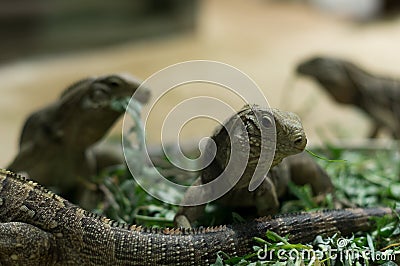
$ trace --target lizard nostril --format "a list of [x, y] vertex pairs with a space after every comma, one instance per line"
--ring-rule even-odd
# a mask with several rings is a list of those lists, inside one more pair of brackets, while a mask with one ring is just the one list
[[304, 138], [301, 136], [299, 137], [294, 141], [294, 145], [299, 148], [304, 148], [305, 146]]

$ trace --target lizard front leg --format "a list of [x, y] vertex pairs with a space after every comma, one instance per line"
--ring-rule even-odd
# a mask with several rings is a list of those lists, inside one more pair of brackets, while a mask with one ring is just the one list
[[[234, 188], [221, 198], [217, 200], [221, 205], [232, 206], [239, 206], [242, 204], [248, 206], [252, 205], [256, 207], [258, 216], [263, 216], [277, 213], [279, 206], [278, 194], [276, 185], [272, 182], [270, 178], [266, 178], [266, 179], [255, 192], [250, 192], [247, 187], [240, 189]], [[187, 228], [191, 228], [191, 224], [203, 215], [205, 210], [206, 204], [191, 206], [181, 206], [178, 211], [174, 219], [175, 226]], [[183, 203], [191, 201], [200, 196], [190, 187], [187, 191], [182, 202]], [[198, 178], [193, 184], [194, 187], [202, 184], [201, 178]]]
[[[204, 212], [206, 205], [207, 204], [201, 204], [203, 205], [189, 206], [181, 206], [177, 212], [174, 218], [174, 222], [176, 227], [192, 228], [191, 227], [191, 223], [195, 221], [200, 217], [201, 217]], [[187, 202], [193, 202], [196, 198], [200, 198], [201, 195], [194, 193], [193, 186], [198, 186], [203, 184], [202, 181], [201, 177], [200, 177], [196, 179], [196, 180], [188, 189], [186, 192], [182, 201], [183, 204]], [[194, 190], [197, 192], [200, 190]]]
[[334, 191], [334, 187], [330, 178], [326, 171], [319, 166], [309, 155], [304, 152], [285, 158], [283, 163], [287, 163], [290, 170], [290, 177], [291, 181], [297, 185], [301, 185], [310, 184], [314, 195], [316, 196], [321, 195], [325, 195]]
[[275, 173], [269, 173], [265, 179], [255, 191], [249, 191], [248, 186], [240, 188], [234, 188], [221, 198], [217, 200], [220, 205], [227, 206], [242, 208], [248, 208], [255, 207], [257, 212], [257, 216], [264, 216], [274, 214], [278, 212], [280, 204], [279, 201], [279, 197], [283, 195], [286, 190], [287, 182], [288, 179], [285, 180], [285, 176], [280, 173], [282, 171], [279, 171], [279, 175], [280, 176], [276, 175], [276, 179], [271, 177], [275, 177]]
[[0, 265], [45, 265], [54, 264], [57, 260], [53, 255], [57, 253], [52, 251], [55, 240], [53, 235], [38, 228], [30, 224], [19, 222], [9, 222], [5, 223], [0, 223]]
[[255, 205], [257, 209], [257, 214], [260, 216], [275, 214], [279, 211], [280, 201], [279, 203], [279, 198], [283, 196], [286, 192], [288, 183], [290, 178], [290, 174], [289, 170], [288, 165], [283, 162], [270, 170], [267, 174], [267, 176], [264, 181], [260, 186], [255, 192], [256, 194], [255, 201]]
[[270, 178], [266, 178], [266, 179], [256, 191], [255, 198], [255, 204], [257, 211], [258, 216], [264, 216], [277, 213], [279, 209], [279, 201], [277, 193], [277, 190], [275, 185]]

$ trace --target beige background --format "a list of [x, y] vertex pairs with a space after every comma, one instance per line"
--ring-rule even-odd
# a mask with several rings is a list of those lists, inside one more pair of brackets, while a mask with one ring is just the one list
[[[293, 72], [294, 66], [301, 60], [315, 54], [325, 54], [341, 56], [354, 61], [374, 72], [400, 76], [400, 20], [383, 21], [361, 25], [348, 20], [324, 14], [309, 6], [289, 1], [284, 3], [272, 1], [207, 0], [201, 2], [197, 30], [193, 33], [165, 38], [123, 44], [105, 49], [94, 49], [90, 51], [21, 61], [1, 66], [0, 71], [1, 88], [0, 107], [1, 134], [0, 143], [0, 167], [5, 167], [15, 154], [20, 130], [26, 117], [29, 113], [54, 100], [66, 86], [76, 80], [89, 75], [96, 75], [114, 72], [129, 72], [142, 79], [171, 64], [194, 59], [205, 59], [221, 61], [233, 65], [247, 74], [262, 88], [272, 106], [297, 112], [301, 115], [307, 133], [311, 143], [317, 143], [338, 138], [360, 138], [366, 135], [370, 125], [364, 115], [351, 107], [338, 106], [313, 82], [304, 78], [296, 78]], [[191, 122], [185, 127], [183, 137], [205, 136], [211, 132], [212, 123]], [[177, 90], [159, 110], [166, 112], [177, 100], [192, 96], [186, 92]], [[149, 140], [156, 140], [159, 133], [154, 130], [150, 130]], [[113, 134], [119, 134], [120, 124], [114, 129]], [[233, 105], [240, 107], [240, 103], [233, 98]], [[216, 93], [227, 100], [230, 96]], [[171, 133], [168, 137], [173, 138], [177, 133]]]

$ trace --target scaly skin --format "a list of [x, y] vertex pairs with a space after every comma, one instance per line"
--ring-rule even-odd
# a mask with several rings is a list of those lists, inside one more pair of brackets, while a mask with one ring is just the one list
[[[62, 93], [61, 97], [49, 105], [33, 113], [26, 121], [21, 134], [20, 143], [20, 151], [8, 168], [16, 172], [22, 172], [35, 178], [39, 182], [47, 187], [51, 187], [61, 194], [77, 201], [74, 196], [78, 195], [83, 181], [90, 177], [99, 173], [104, 167], [121, 162], [120, 158], [107, 158], [92, 147], [107, 134], [111, 126], [115, 123], [122, 113], [110, 108], [114, 99], [132, 96], [140, 85], [140, 81], [129, 75], [111, 75], [83, 79], [70, 86]], [[150, 96], [150, 91], [144, 88], [136, 93], [135, 98], [144, 104]]]
[[392, 211], [388, 208], [358, 209], [349, 209], [302, 213], [260, 218], [244, 224], [220, 226], [212, 228], [196, 229], [150, 229], [132, 225], [120, 224], [81, 209], [30, 180], [5, 170], [0, 170], [0, 265], [7, 265], [198, 265], [207, 265], [215, 261], [217, 251], [221, 250], [230, 255], [242, 255], [252, 251], [253, 237], [263, 237], [268, 229], [282, 235], [290, 234], [290, 241], [311, 241], [316, 235], [323, 234], [331, 235], [339, 231], [345, 236], [360, 230], [370, 230], [373, 224], [369, 217], [376, 216], [391, 215]]
[[[233, 116], [222, 126], [218, 128], [212, 137], [217, 149], [215, 157], [211, 163], [202, 171], [200, 176], [186, 192], [182, 203], [185, 204], [199, 198], [199, 193], [206, 195], [207, 191], [198, 189], [197, 186], [205, 184], [215, 179], [224, 172], [228, 163], [232, 159], [231, 154], [235, 153], [239, 160], [245, 161], [249, 155], [244, 171], [239, 180], [231, 190], [216, 201], [220, 204], [235, 207], [256, 207], [258, 216], [262, 216], [277, 213], [279, 208], [279, 198], [286, 192], [287, 184], [290, 178], [296, 183], [304, 184], [304, 179], [310, 178], [308, 183], [313, 183], [314, 193], [319, 194], [330, 192], [334, 189], [328, 175], [314, 162], [305, 155], [297, 156], [295, 161], [285, 159], [283, 165], [278, 165], [285, 157], [301, 153], [305, 148], [307, 141], [300, 119], [296, 114], [275, 109], [268, 109], [255, 105], [247, 105]], [[267, 163], [260, 160], [261, 146], [267, 151], [276, 145], [272, 160], [271, 171], [266, 170], [262, 174], [267, 176], [257, 189], [249, 192], [248, 186], [257, 166]], [[187, 228], [203, 214], [206, 204], [192, 206], [184, 206], [179, 209], [174, 219], [176, 227], [183, 227]], [[266, 132], [275, 125], [276, 142], [272, 143], [268, 138], [263, 141], [261, 135], [262, 126]], [[245, 128], [245, 133], [237, 133], [237, 121], [243, 121]], [[204, 152], [208, 153], [211, 149], [210, 140]], [[231, 152], [231, 148], [236, 145], [238, 151]], [[241, 148], [249, 143], [249, 150]], [[303, 171], [303, 176], [296, 174], [299, 170]], [[234, 173], [242, 169], [233, 169]], [[234, 161], [233, 165], [238, 164]]]
[[370, 137], [376, 137], [379, 130], [383, 128], [387, 128], [396, 139], [400, 138], [400, 111], [399, 107], [400, 97], [400, 81], [392, 78], [383, 77], [371, 74], [363, 70], [352, 63], [341, 59], [326, 57], [314, 57], [301, 63], [297, 67], [297, 73], [308, 76], [313, 78], [339, 103], [354, 105], [364, 111], [373, 121], [374, 127], [370, 134]]

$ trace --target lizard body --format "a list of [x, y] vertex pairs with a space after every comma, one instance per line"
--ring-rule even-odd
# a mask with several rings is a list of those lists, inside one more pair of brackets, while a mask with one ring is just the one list
[[207, 265], [215, 261], [217, 251], [221, 250], [232, 256], [245, 254], [252, 251], [253, 237], [263, 237], [268, 229], [282, 235], [290, 234], [290, 241], [311, 241], [316, 235], [323, 234], [331, 235], [340, 231], [344, 236], [360, 230], [368, 230], [374, 225], [369, 217], [393, 214], [391, 208], [352, 209], [334, 210], [292, 214], [259, 218], [243, 224], [218, 226], [212, 228], [190, 229], [152, 229], [134, 225], [121, 224], [86, 211], [74, 205], [31, 180], [5, 170], [0, 170], [0, 264], [5, 265], [194, 265]]
[[[111, 109], [112, 100], [133, 95], [140, 85], [139, 81], [128, 75], [108, 75], [99, 77], [93, 77], [80, 80], [66, 89], [56, 101], [30, 115], [24, 125], [20, 139], [20, 148], [18, 154], [8, 168], [16, 172], [22, 172], [37, 179], [40, 183], [57, 191], [61, 194], [75, 200], [77, 188], [82, 187], [79, 182], [99, 173], [100, 169], [110, 165], [123, 162], [122, 158], [111, 157], [112, 153], [106, 154], [93, 148], [98, 141], [103, 138], [122, 113]], [[150, 90], [142, 89], [134, 95], [139, 102], [146, 103], [150, 95]]]
[[315, 79], [337, 102], [344, 104], [351, 104], [363, 110], [373, 121], [374, 127], [370, 134], [370, 137], [376, 137], [379, 130], [383, 128], [388, 129], [394, 138], [400, 138], [400, 81], [392, 78], [377, 76], [369, 73], [350, 62], [336, 58], [326, 57], [315, 57], [302, 62], [297, 67], [297, 72]]
[[[199, 197], [199, 193], [208, 193], [197, 190], [195, 186], [202, 185], [214, 180], [224, 171], [230, 159], [232, 145], [242, 146], [248, 137], [241, 134], [235, 134], [230, 137], [229, 133], [239, 120], [243, 122], [249, 139], [249, 157], [244, 171], [239, 180], [230, 191], [216, 201], [222, 205], [237, 207], [256, 207], [259, 216], [277, 213], [279, 206], [279, 199], [286, 191], [288, 181], [291, 179], [296, 183], [306, 184], [303, 179], [308, 179], [313, 184], [314, 194], [332, 192], [333, 186], [329, 177], [315, 162], [307, 158], [305, 154], [299, 156], [294, 160], [288, 160], [284, 157], [301, 153], [305, 148], [307, 141], [300, 119], [296, 114], [275, 109], [268, 110], [256, 105], [247, 105], [217, 129], [206, 147], [206, 152], [211, 149], [211, 143], [215, 143], [217, 148], [215, 158], [201, 173], [201, 175], [187, 191], [182, 202], [190, 202]], [[271, 171], [265, 170], [263, 176], [268, 175], [255, 191], [249, 191], [248, 186], [257, 164], [267, 163], [260, 161], [261, 144], [262, 140], [261, 133], [261, 127], [270, 127], [275, 125], [276, 131], [276, 147], [271, 166]], [[188, 227], [202, 215], [206, 204], [194, 206], [184, 206], [179, 209], [175, 217], [175, 225], [182, 227]], [[238, 149], [237, 154], [240, 160], [246, 160], [247, 152]], [[265, 142], [263, 149], [270, 149], [271, 143]], [[297, 173], [304, 167], [309, 169], [299, 175]], [[273, 119], [274, 123], [266, 121]], [[282, 166], [278, 164], [283, 160]]]

